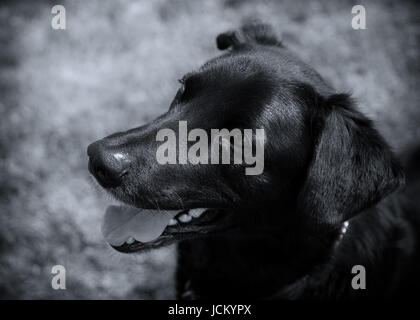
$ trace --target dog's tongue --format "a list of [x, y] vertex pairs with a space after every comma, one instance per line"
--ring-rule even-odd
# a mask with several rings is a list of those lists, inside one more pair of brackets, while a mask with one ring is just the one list
[[121, 246], [130, 237], [132, 237], [138, 241], [145, 243], [156, 239], [162, 234], [170, 219], [174, 217], [180, 211], [169, 211], [151, 210], [139, 209], [127, 206], [118, 206], [112, 205], [107, 208], [102, 227], [102, 232], [106, 240], [113, 246]]

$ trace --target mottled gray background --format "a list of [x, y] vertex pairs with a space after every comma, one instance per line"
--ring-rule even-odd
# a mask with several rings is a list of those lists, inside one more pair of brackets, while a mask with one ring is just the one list
[[[170, 298], [174, 297], [173, 278], [176, 250], [174, 246], [138, 256], [121, 255], [109, 248], [99, 233], [102, 214], [110, 200], [93, 183], [87, 171], [86, 147], [90, 142], [116, 131], [140, 125], [162, 113], [168, 106], [178, 87], [176, 79], [218, 53], [215, 46], [215, 37], [219, 33], [239, 25], [243, 19], [256, 18], [272, 23], [286, 45], [311, 64], [340, 90], [352, 92], [366, 113], [376, 120], [381, 131], [399, 153], [420, 140], [419, 74], [420, 12], [414, 1], [279, 1], [193, 0], [91, 1], [73, 0], [66, 1], [2, 1], [0, 5], [0, 271], [0, 296], [4, 298], [138, 298]], [[367, 11], [367, 30], [356, 31], [351, 28], [351, 7], [356, 4], [364, 4]], [[52, 30], [51, 25], [51, 7], [55, 4], [64, 4], [67, 10], [67, 30]], [[51, 266], [61, 264], [67, 268], [67, 290], [56, 291], [51, 288]]]

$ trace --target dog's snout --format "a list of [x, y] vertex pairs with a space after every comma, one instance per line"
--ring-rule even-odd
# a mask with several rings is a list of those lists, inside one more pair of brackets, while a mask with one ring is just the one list
[[117, 150], [116, 147], [108, 146], [105, 140], [99, 140], [89, 145], [87, 151], [89, 158], [89, 170], [99, 183], [105, 188], [116, 187], [120, 185], [123, 178], [128, 172], [130, 161], [125, 153]]

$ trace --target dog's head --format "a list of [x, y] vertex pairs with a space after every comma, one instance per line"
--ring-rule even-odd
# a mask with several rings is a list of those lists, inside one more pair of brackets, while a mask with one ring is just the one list
[[[224, 33], [217, 37], [218, 48], [228, 52], [209, 61], [196, 71], [186, 74], [180, 81], [180, 88], [166, 113], [144, 126], [109, 136], [88, 146], [89, 170], [103, 187], [128, 207], [111, 206], [107, 212], [103, 229], [107, 239], [117, 250], [128, 252], [157, 247], [183, 239], [220, 232], [229, 227], [252, 223], [254, 228], [269, 224], [273, 230], [285, 220], [320, 232], [336, 228], [343, 222], [395, 190], [402, 183], [403, 175], [389, 148], [367, 118], [356, 110], [355, 105], [347, 95], [336, 94], [317, 73], [286, 50], [267, 25], [248, 25], [237, 31]], [[257, 153], [258, 145], [263, 147], [263, 168], [252, 174], [245, 174], [251, 163], [244, 160], [246, 140], [251, 146], [251, 155]], [[212, 144], [212, 129], [225, 129], [238, 135], [216, 141], [219, 164], [214, 164]], [[182, 130], [188, 130], [186, 141], [179, 138]], [[222, 161], [223, 150], [231, 150], [230, 155]], [[258, 142], [256, 129], [264, 129]], [[243, 142], [239, 146], [234, 143], [236, 137]], [[234, 159], [239, 150], [240, 157]]]

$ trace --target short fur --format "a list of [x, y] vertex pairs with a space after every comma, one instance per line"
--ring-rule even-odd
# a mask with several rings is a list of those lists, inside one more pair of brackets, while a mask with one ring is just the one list
[[[252, 24], [217, 36], [217, 45], [225, 54], [208, 62], [197, 71], [186, 75], [169, 111], [146, 126], [113, 135], [104, 139], [112, 148], [130, 155], [133, 164], [120, 186], [108, 190], [118, 198], [140, 207], [169, 209], [207, 207], [232, 215], [235, 227], [203, 236], [199, 234], [178, 244], [177, 290], [180, 298], [217, 298], [226, 297], [312, 299], [386, 298], [407, 296], [414, 290], [420, 290], [418, 246], [418, 209], [407, 196], [420, 190], [416, 181], [410, 182], [405, 191], [397, 191], [404, 184], [404, 174], [389, 147], [369, 119], [358, 110], [356, 104], [348, 95], [337, 93], [319, 74], [288, 51], [277, 39], [269, 25]], [[241, 165], [186, 165], [158, 166], [155, 159], [156, 133], [159, 128], [175, 128], [179, 120], [187, 120], [189, 128], [264, 128], [266, 133], [265, 171], [259, 176], [246, 176]], [[355, 264], [366, 267], [367, 290], [353, 290], [351, 283]], [[345, 220], [350, 223], [345, 235], [340, 231]]]

